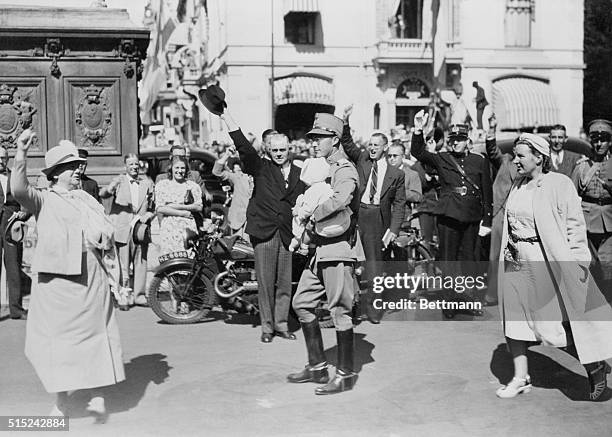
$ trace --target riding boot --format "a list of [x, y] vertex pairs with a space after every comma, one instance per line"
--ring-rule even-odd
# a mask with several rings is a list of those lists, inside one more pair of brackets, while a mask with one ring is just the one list
[[315, 394], [320, 395], [325, 395], [338, 393], [352, 389], [357, 380], [358, 375], [354, 371], [354, 336], [353, 329], [342, 331], [337, 331], [338, 363], [334, 379], [327, 384], [315, 389]]
[[327, 383], [329, 379], [321, 332], [318, 320], [316, 318], [312, 322], [306, 323], [302, 323], [302, 330], [304, 335], [308, 356], [308, 365], [300, 372], [290, 374], [286, 377], [289, 383], [303, 383], [308, 382], [323, 383]]

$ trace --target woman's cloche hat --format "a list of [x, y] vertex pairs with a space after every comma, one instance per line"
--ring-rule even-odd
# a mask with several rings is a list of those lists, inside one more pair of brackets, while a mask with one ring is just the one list
[[61, 140], [58, 145], [47, 151], [45, 155], [45, 162], [46, 168], [41, 170], [47, 177], [54, 169], [60, 165], [76, 161], [82, 162], [86, 162], [86, 159], [80, 157], [76, 146], [70, 140]]

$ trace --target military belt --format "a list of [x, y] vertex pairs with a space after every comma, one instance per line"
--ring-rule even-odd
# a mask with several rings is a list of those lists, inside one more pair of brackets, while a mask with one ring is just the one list
[[587, 196], [583, 196], [582, 199], [583, 202], [596, 204], [601, 206], [606, 205], [611, 205], [612, 203], [612, 198], [608, 197], [604, 198], [595, 198]]

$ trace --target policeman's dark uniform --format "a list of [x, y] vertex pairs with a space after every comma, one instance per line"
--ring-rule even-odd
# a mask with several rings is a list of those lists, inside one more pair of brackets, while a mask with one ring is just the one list
[[[593, 275], [601, 281], [612, 282], [612, 162], [610, 148], [602, 154], [595, 153], [593, 159], [584, 158], [578, 161], [572, 175], [573, 180], [578, 192], [582, 199], [582, 206], [585, 218], [588, 239], [593, 256], [598, 262], [598, 268]], [[606, 120], [595, 120], [589, 124], [589, 133], [591, 142], [594, 146], [596, 142], [612, 142], [612, 123]], [[601, 289], [608, 288], [604, 284], [600, 283]]]
[[[483, 157], [477, 154], [471, 153], [461, 156], [455, 156], [449, 152], [443, 152], [436, 154], [427, 151], [425, 145], [422, 134], [415, 133], [413, 137], [411, 152], [414, 157], [423, 163], [432, 166], [437, 170], [441, 187], [440, 198], [434, 210], [438, 223], [439, 245], [438, 261], [475, 261], [475, 246], [480, 222], [487, 227], [491, 227], [492, 197], [492, 185], [488, 161]], [[467, 125], [453, 125], [449, 134], [449, 138], [468, 139], [468, 130]], [[458, 169], [455, 161], [463, 170], [464, 174]]]

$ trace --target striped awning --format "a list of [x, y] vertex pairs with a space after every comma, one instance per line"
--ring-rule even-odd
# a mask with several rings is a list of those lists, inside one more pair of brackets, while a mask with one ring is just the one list
[[321, 104], [334, 106], [334, 90], [332, 81], [321, 77], [306, 75], [291, 75], [274, 80], [274, 89], [275, 105], [302, 103]]
[[292, 12], [305, 12], [314, 13], [319, 12], [319, 7], [318, 0], [284, 0], [284, 8], [285, 14]]
[[515, 77], [499, 80], [493, 83], [493, 111], [496, 115], [500, 129], [518, 129], [536, 126], [550, 126], [559, 123], [559, 111], [551, 88], [547, 82], [531, 78], [521, 77]]

